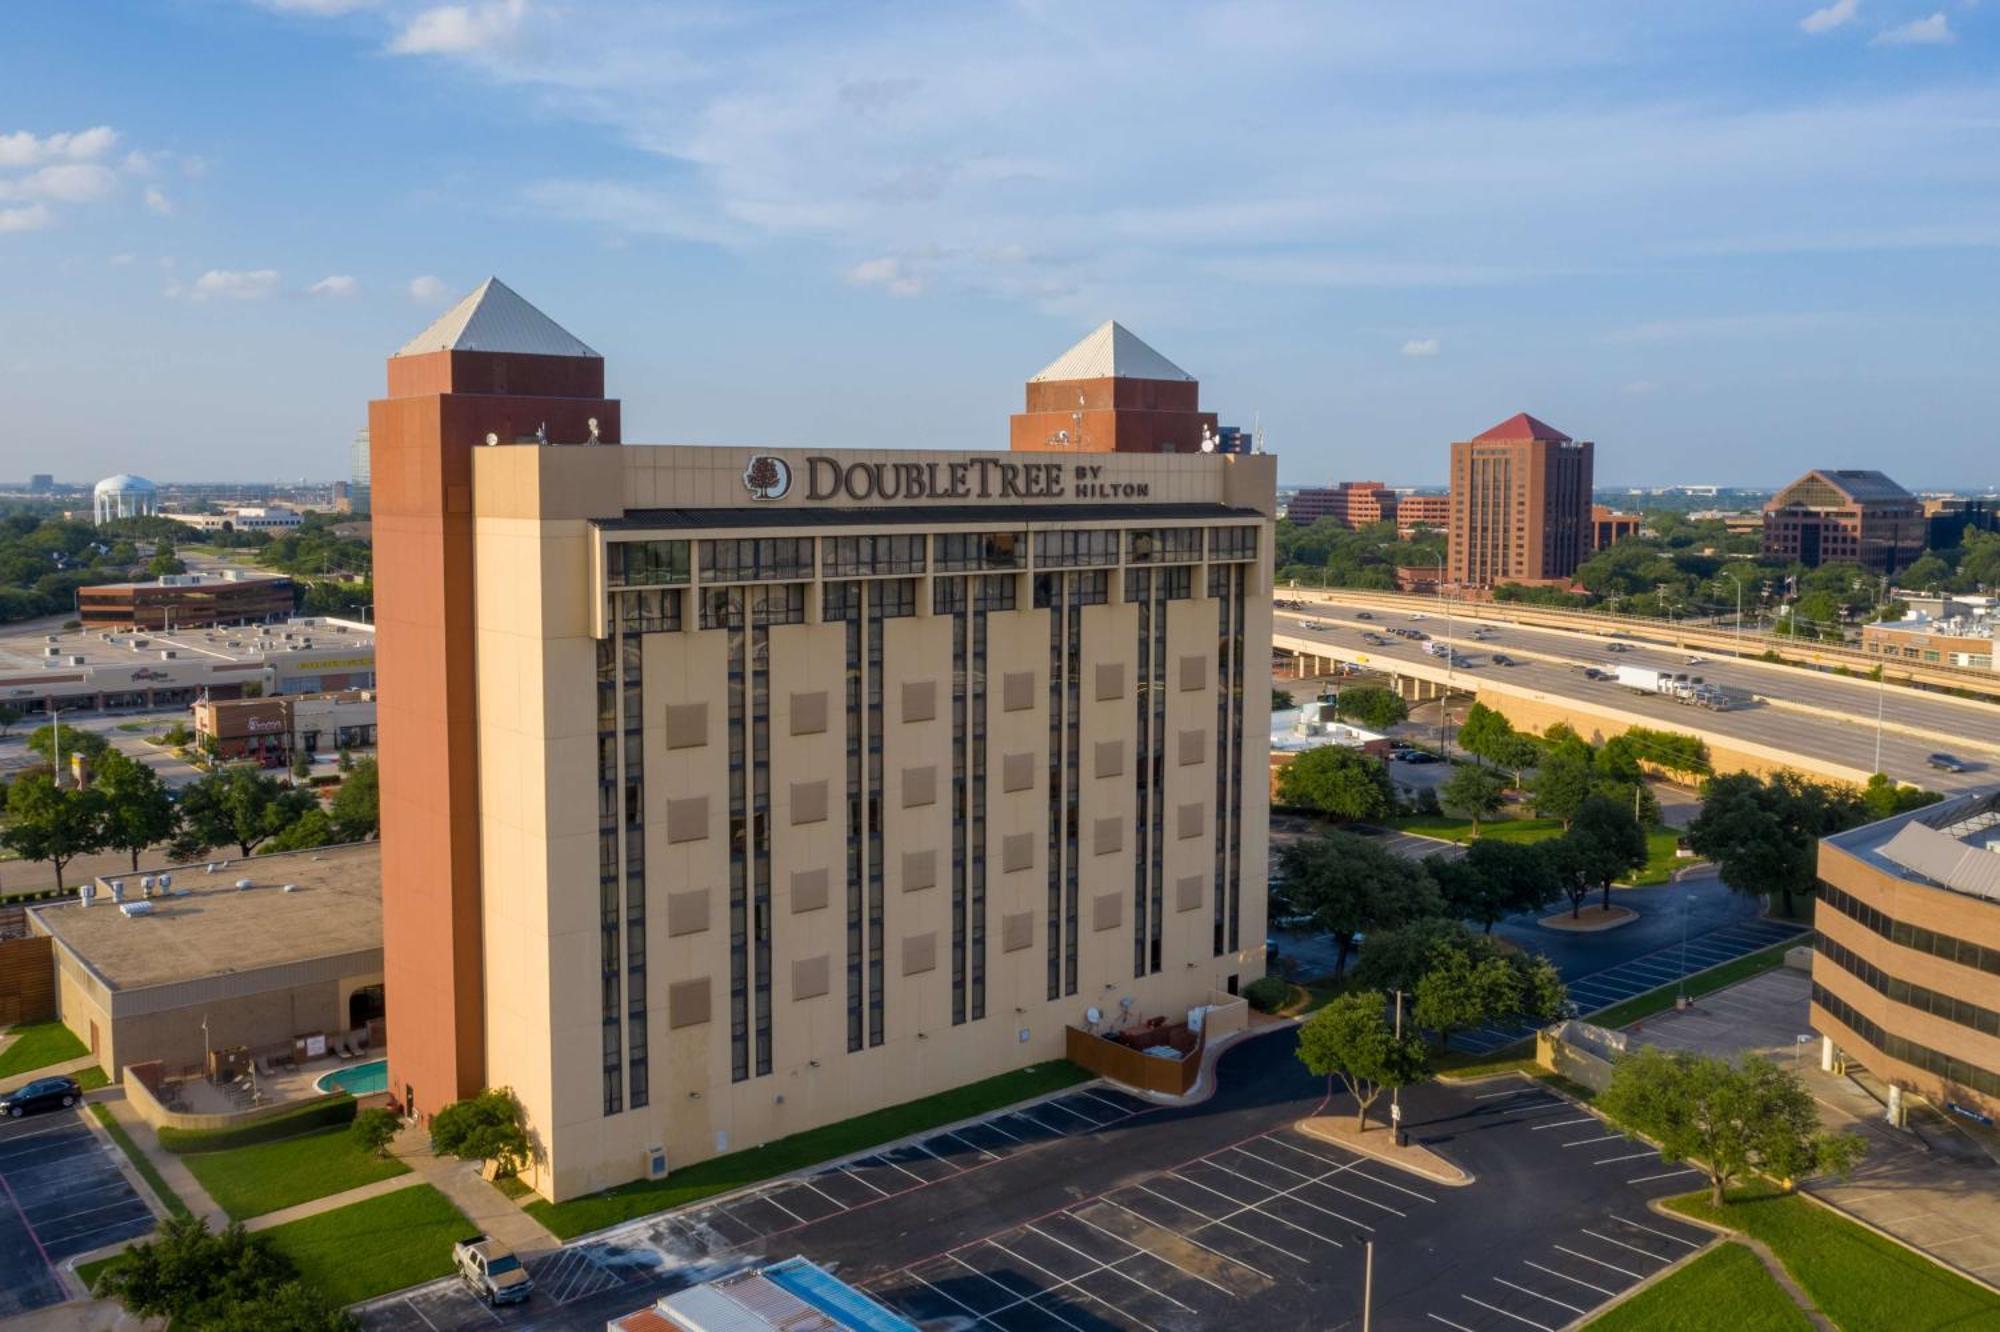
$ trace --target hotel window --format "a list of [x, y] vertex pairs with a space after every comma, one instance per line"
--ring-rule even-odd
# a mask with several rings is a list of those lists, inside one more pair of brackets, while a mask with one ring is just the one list
[[622, 967], [620, 929], [619, 817], [621, 804], [618, 769], [620, 742], [618, 726], [618, 641], [614, 638], [596, 642], [596, 690], [598, 745], [598, 786], [602, 1095], [602, 1114], [617, 1114], [624, 1109], [621, 1023]]
[[1109, 565], [1118, 563], [1120, 547], [1120, 532], [1111, 529], [1047, 530], [1034, 533], [1034, 556], [1036, 568], [1051, 568]]
[[677, 631], [681, 626], [681, 600], [683, 593], [675, 588], [623, 592], [614, 597], [619, 627], [627, 636], [655, 632]]
[[1025, 533], [1010, 531], [977, 533], [943, 533], [933, 537], [934, 568], [936, 572], [974, 572], [986, 570], [1012, 570], [1022, 567], [1026, 543]]
[[610, 542], [607, 547], [607, 583], [614, 587], [684, 584], [689, 581], [689, 542], [685, 540]]
[[813, 540], [809, 538], [747, 538], [706, 540], [698, 542], [702, 582], [739, 582], [812, 578], [814, 574]]
[[1257, 529], [1251, 525], [1230, 527], [1213, 527], [1209, 529], [1209, 559], [1218, 561], [1253, 560], [1257, 554]]
[[1126, 533], [1127, 563], [1138, 564], [1198, 562], [1202, 557], [1203, 534], [1200, 528], [1135, 529]]
[[925, 569], [925, 536], [919, 535], [869, 535], [826, 538], [823, 543], [823, 576], [829, 578], [922, 573]]

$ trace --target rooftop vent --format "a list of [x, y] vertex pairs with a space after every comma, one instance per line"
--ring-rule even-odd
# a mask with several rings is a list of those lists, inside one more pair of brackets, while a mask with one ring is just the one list
[[172, 649], [162, 649], [159, 654], [162, 659], [169, 660], [176, 659], [178, 654], [176, 650]]
[[298, 889], [298, 885], [294, 883], [287, 883], [282, 886], [281, 891], [285, 893], [295, 893]]
[[154, 904], [149, 900], [137, 900], [122, 903], [119, 908], [123, 915], [129, 918], [133, 918], [151, 915], [154, 911]]
[[248, 890], [254, 886], [253, 881], [248, 878], [242, 878], [235, 881], [235, 888], [239, 891]]
[[85, 657], [81, 655], [72, 655], [68, 661], [69, 665], [79, 667], [85, 665], [86, 661]]

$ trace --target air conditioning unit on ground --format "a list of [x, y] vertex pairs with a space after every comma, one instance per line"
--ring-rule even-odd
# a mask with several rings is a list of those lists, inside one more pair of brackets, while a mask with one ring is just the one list
[[647, 1149], [645, 1155], [645, 1177], [650, 1180], [664, 1179], [668, 1173], [668, 1156], [663, 1146], [654, 1146]]

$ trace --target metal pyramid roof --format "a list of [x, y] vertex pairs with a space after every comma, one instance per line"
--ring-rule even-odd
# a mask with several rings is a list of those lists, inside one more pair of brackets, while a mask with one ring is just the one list
[[397, 351], [396, 356], [408, 356], [448, 350], [600, 358], [597, 352], [572, 335], [498, 279], [490, 277]]
[[1564, 443], [1572, 442], [1571, 437], [1527, 413], [1521, 412], [1474, 437], [1474, 442], [1537, 441]]
[[1060, 382], [1116, 377], [1155, 380], [1194, 382], [1193, 378], [1122, 325], [1108, 320], [1078, 342], [1031, 378], [1029, 382]]

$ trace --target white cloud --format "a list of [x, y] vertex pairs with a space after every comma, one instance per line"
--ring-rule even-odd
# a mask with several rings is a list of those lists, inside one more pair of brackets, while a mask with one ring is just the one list
[[38, 203], [16, 208], [0, 208], [0, 234], [15, 233], [43, 229], [51, 224], [54, 216], [45, 205]]
[[1816, 35], [1828, 32], [1852, 22], [1858, 14], [1860, 0], [1834, 0], [1834, 2], [1809, 14], [1799, 22], [1799, 27], [1806, 33]]
[[396, 54], [466, 55], [506, 46], [516, 34], [526, 13], [526, 0], [486, 0], [482, 3], [442, 5], [418, 13], [391, 42], [389, 49]]
[[448, 288], [441, 279], [433, 275], [422, 275], [411, 280], [407, 288], [413, 301], [424, 304], [435, 304], [441, 302], [448, 294]]
[[380, 0], [254, 0], [260, 7], [281, 13], [298, 13], [318, 17], [334, 17], [375, 6]]
[[90, 203], [103, 201], [116, 192], [118, 184], [117, 176], [110, 169], [94, 163], [69, 162], [44, 166], [21, 177], [10, 180], [0, 179], [0, 200], [9, 199], [28, 201], [37, 200], [62, 203]]
[[358, 290], [358, 281], [350, 275], [329, 275], [314, 283], [307, 290], [308, 294], [319, 297], [338, 298], [352, 297]]
[[244, 301], [261, 299], [272, 294], [279, 288], [280, 274], [274, 269], [244, 270], [226, 270], [212, 269], [203, 273], [194, 283], [189, 293], [194, 300], [204, 300], [214, 298]]
[[1896, 46], [1939, 45], [1950, 44], [1956, 40], [1956, 34], [1951, 30], [1947, 15], [1940, 10], [1925, 18], [1911, 21], [1883, 31], [1874, 38], [1874, 44]]
[[1420, 339], [1411, 339], [1404, 342], [1401, 348], [1401, 355], [1408, 357], [1434, 357], [1440, 353], [1440, 341], [1436, 337]]
[[81, 131], [56, 133], [40, 138], [26, 131], [0, 135], [0, 167], [26, 167], [54, 161], [90, 161], [102, 156], [117, 143], [119, 135], [109, 126], [98, 126]]
[[911, 297], [923, 294], [924, 284], [922, 277], [910, 269], [905, 262], [893, 257], [882, 257], [862, 261], [847, 271], [846, 278], [851, 285], [867, 287], [879, 287], [895, 297]]
[[170, 215], [173, 211], [173, 205], [165, 193], [156, 187], [150, 187], [145, 190], [143, 198], [146, 208], [153, 213], [161, 215]]

